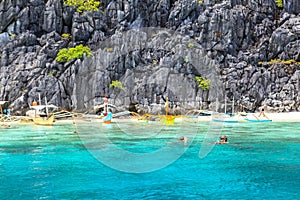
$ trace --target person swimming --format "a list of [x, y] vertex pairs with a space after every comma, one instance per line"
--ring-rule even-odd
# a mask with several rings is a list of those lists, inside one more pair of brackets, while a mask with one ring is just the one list
[[185, 144], [188, 142], [188, 138], [185, 136], [183, 136], [178, 139]]
[[7, 124], [5, 123], [0, 125], [6, 128], [10, 128], [11, 127], [10, 124]]
[[224, 144], [228, 143], [228, 139], [226, 135], [222, 135], [224, 136], [221, 136], [219, 141], [215, 143], [220, 144]]

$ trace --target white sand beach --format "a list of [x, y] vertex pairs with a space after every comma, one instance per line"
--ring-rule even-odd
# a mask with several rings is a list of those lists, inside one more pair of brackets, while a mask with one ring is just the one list
[[[300, 112], [294, 112], [278, 113], [269, 113], [265, 112], [266, 116], [274, 122], [300, 122]], [[260, 114], [258, 113], [254, 114], [257, 116]]]
[[[269, 113], [265, 112], [265, 114], [267, 117], [267, 118], [260, 116], [262, 117], [258, 117], [259, 115], [258, 111], [257, 113], [248, 113], [246, 114], [248, 115], [244, 116], [239, 115], [228, 118], [229, 119], [235, 119], [240, 122], [246, 122], [245, 118], [256, 120], [265, 120], [269, 119], [273, 121], [274, 122], [300, 122], [300, 112], [294, 112], [276, 113]], [[197, 120], [205, 122], [208, 122], [212, 120], [212, 117], [210, 116], [199, 116]]]
[[[265, 120], [269, 119], [273, 122], [300, 122], [300, 112], [295, 112], [275, 113], [271, 113], [265, 112], [266, 117], [268, 118], [262, 117], [258, 117], [260, 113], [256, 112], [258, 113], [244, 113], [244, 115], [236, 115], [232, 117], [225, 117], [220, 115], [220, 119], [227, 120], [235, 120], [239, 122], [247, 122], [246, 118], [251, 120]], [[94, 115], [87, 115], [86, 117], [80, 118], [71, 119], [57, 120], [56, 119], [55, 124], [73, 124], [77, 121], [88, 122], [101, 123], [103, 120], [98, 117], [100, 116]], [[199, 116], [195, 118], [182, 118], [180, 117], [175, 119], [176, 124], [177, 123], [181, 123], [183, 119], [184, 120], [197, 122], [197, 121], [202, 122], [208, 122], [212, 121], [212, 116]], [[112, 122], [130, 122], [135, 123], [139, 122], [143, 122], [146, 120], [139, 120], [131, 117], [127, 118], [126, 117], [124, 118], [113, 118]], [[0, 122], [1, 127], [3, 127], [8, 124], [10, 125], [15, 124], [32, 123], [31, 121], [29, 122], [24, 122], [23, 120], [16, 120], [14, 121], [4, 122]], [[16, 119], [20, 118], [21, 119], [25, 118], [23, 117], [16, 117]]]

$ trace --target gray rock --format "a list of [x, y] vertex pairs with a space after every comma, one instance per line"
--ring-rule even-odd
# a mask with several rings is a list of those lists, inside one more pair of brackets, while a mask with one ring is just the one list
[[7, 43], [11, 41], [11, 39], [8, 33], [6, 31], [5, 33], [1, 33], [0, 36], [0, 47], [2, 47], [6, 45]]
[[299, 14], [300, 12], [300, 5], [298, 0], [285, 0], [284, 3], [284, 11], [285, 11], [292, 14]]
[[[278, 9], [274, 0], [233, 0], [229, 1], [213, 0], [206, 0], [200, 5], [197, 0], [156, 0], [150, 1], [130, 0], [126, 1], [116, 0], [111, 1], [103, 0], [101, 8], [95, 12], [76, 13], [76, 8], [63, 5], [63, 1], [55, 0], [38, 1], [4, 0], [0, 2], [0, 72], [1, 84], [0, 95], [3, 99], [11, 101], [16, 108], [25, 108], [40, 93], [52, 102], [69, 109], [75, 109], [83, 111], [90, 110], [105, 93], [122, 109], [126, 109], [134, 101], [142, 112], [161, 112], [167, 96], [170, 100], [170, 112], [178, 112], [182, 109], [199, 108], [201, 98], [203, 108], [214, 107], [216, 99], [224, 99], [225, 94], [230, 100], [234, 96], [237, 102], [242, 102], [246, 109], [254, 111], [260, 103], [267, 101], [271, 111], [290, 111], [300, 109], [299, 98], [299, 64], [267, 63], [272, 59], [291, 60], [300, 61], [299, 14], [299, 0], [284, 0], [284, 9]], [[91, 59], [86, 57], [63, 64], [55, 61], [57, 53], [62, 48], [74, 46], [78, 44], [86, 44], [92, 48], [94, 57]], [[211, 79], [212, 87], [208, 92], [196, 87], [195, 76], [203, 76]], [[175, 36], [164, 31], [143, 33], [143, 27], [155, 27], [159, 29], [166, 27], [176, 32]], [[108, 87], [112, 80], [120, 80], [127, 89], [123, 90]], [[133, 29], [133, 37], [125, 39], [127, 29]], [[69, 33], [73, 37], [69, 39], [61, 37], [61, 33]], [[103, 45], [108, 38], [112, 38], [110, 43]]]
[[63, 32], [62, 31], [63, 25], [63, 18], [61, 1], [57, 0], [49, 0], [46, 5], [46, 11], [45, 9], [43, 20], [44, 18], [43, 26], [43, 30], [47, 32], [50, 32], [55, 31], [59, 33]]

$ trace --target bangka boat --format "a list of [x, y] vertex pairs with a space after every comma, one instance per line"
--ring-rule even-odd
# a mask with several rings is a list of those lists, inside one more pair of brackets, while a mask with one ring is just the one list
[[238, 123], [239, 121], [235, 118], [231, 118], [233, 119], [229, 118], [227, 119], [213, 119], [214, 122], [218, 122], [231, 123]]
[[106, 124], [110, 124], [112, 119], [112, 114], [113, 113], [110, 112], [106, 113], [106, 115], [103, 119], [103, 123]]
[[168, 98], [166, 98], [166, 103], [165, 105], [166, 109], [165, 107], [166, 111], [166, 115], [164, 116], [159, 116], [161, 123], [163, 123], [165, 125], [174, 125], [176, 116], [168, 115]]
[[[57, 106], [53, 105], [50, 104], [50, 105], [47, 104], [47, 100], [45, 97], [45, 105], [38, 105], [34, 100], [33, 104], [29, 107], [33, 110], [34, 114], [34, 115], [31, 115], [33, 121], [35, 125], [51, 126], [53, 125], [55, 118], [56, 117], [52, 114], [53, 115], [49, 115], [49, 109], [53, 109], [53, 110], [57, 109]], [[41, 100], [40, 103], [41, 104]], [[45, 109], [45, 113], [44, 111]], [[32, 114], [32, 112], [30, 113]]]
[[176, 117], [177, 116], [168, 115], [164, 115], [166, 116], [160, 116], [160, 121], [165, 125], [174, 125]]
[[54, 115], [51, 115], [51, 116], [47, 118], [41, 117], [37, 117], [33, 118], [33, 120], [34, 124], [39, 125], [48, 126], [52, 126], [54, 122]]
[[109, 111], [109, 107], [112, 107], [111, 104], [108, 103], [108, 100], [106, 96], [105, 96], [103, 100], [104, 100], [104, 103], [102, 105], [98, 105], [93, 108], [96, 110], [97, 113], [97, 109], [99, 111], [100, 109], [104, 109], [103, 110], [101, 114], [103, 121], [104, 124], [110, 124], [112, 120], [112, 112]]
[[272, 122], [272, 120], [268, 119], [251, 119], [245, 118], [246, 121], [251, 122]]
[[251, 122], [271, 122], [273, 121], [266, 116], [261, 117], [257, 117], [254, 113], [253, 116], [255, 118], [247, 118], [249, 117], [245, 118], [246, 121]]

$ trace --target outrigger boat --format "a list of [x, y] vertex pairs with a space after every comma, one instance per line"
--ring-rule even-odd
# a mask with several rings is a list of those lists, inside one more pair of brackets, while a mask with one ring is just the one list
[[103, 104], [99, 106], [95, 106], [94, 109], [103, 109], [103, 112], [101, 114], [103, 121], [104, 124], [111, 124], [112, 118], [112, 112], [110, 112], [108, 108], [110, 104], [108, 104], [108, 100], [106, 96], [104, 98], [104, 102]]
[[0, 101], [0, 126], [6, 128], [12, 127], [11, 126], [11, 122], [15, 122], [19, 120], [18, 119], [11, 117], [11, 110], [9, 109], [3, 109], [4, 104], [5, 104], [9, 101]]
[[257, 119], [259, 120], [255, 119], [250, 119], [246, 118], [245, 120], [249, 122], [272, 122], [272, 120], [268, 119]]
[[[37, 102], [34, 101], [32, 105], [30, 107], [33, 111], [34, 109], [34, 115], [32, 119], [34, 123], [34, 124], [39, 125], [48, 126], [52, 126], [54, 122], [55, 118], [53, 114], [51, 115], [49, 115], [49, 109], [57, 109], [57, 106], [53, 105], [49, 105], [48, 106], [46, 96], [45, 99], [45, 105], [38, 105]], [[46, 112], [47, 113], [42, 112], [44, 109]]]
[[166, 107], [166, 115], [164, 116], [160, 116], [160, 120], [163, 124], [168, 125], [174, 125], [175, 120], [176, 116], [168, 115], [168, 98], [166, 98], [166, 105], [165, 103]]
[[[235, 114], [234, 109], [234, 97], [233, 95], [232, 105], [231, 103], [232, 108], [231, 109], [231, 113], [227, 112], [227, 99], [225, 96], [225, 108], [224, 113], [221, 113], [216, 116], [215, 115], [213, 119], [211, 120], [215, 122], [232, 123], [238, 123], [240, 120], [239, 115]], [[217, 114], [217, 111], [216, 112]]]
[[255, 119], [245, 118], [246, 121], [251, 122], [272, 122], [272, 120], [266, 117], [267, 118], [260, 118], [253, 114], [254, 118]]
[[33, 120], [34, 124], [39, 125], [48, 126], [52, 126], [54, 122], [54, 116], [53, 113], [50, 117], [46, 118], [41, 117], [37, 117], [33, 118]]
[[[110, 124], [112, 119], [112, 113], [110, 112], [107, 113], [104, 113], [105, 118], [104, 116], [103, 121], [103, 123], [106, 124]], [[106, 117], [105, 115], [106, 114]]]
[[214, 122], [218, 122], [231, 123], [238, 123], [239, 122], [238, 119], [234, 118], [227, 118], [225, 119], [213, 119]]

